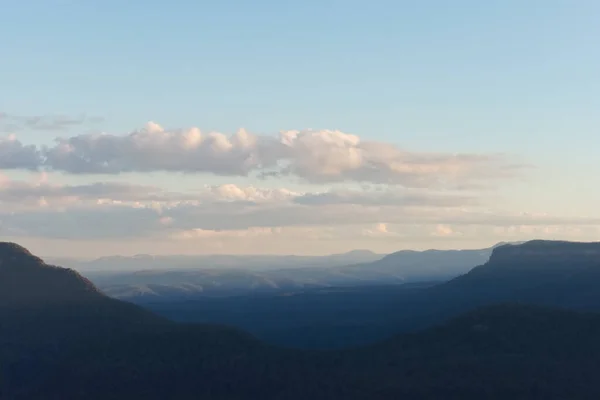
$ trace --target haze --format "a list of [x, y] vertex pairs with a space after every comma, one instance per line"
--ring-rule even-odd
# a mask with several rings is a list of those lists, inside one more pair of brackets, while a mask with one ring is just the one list
[[381, 255], [403, 249], [486, 248], [498, 242], [533, 239], [600, 240], [597, 179], [600, 117], [598, 36], [600, 3], [593, 1], [507, 1], [487, 3], [472, 0], [408, 2], [276, 1], [175, 2], [26, 0], [2, 8], [0, 22], [0, 240], [17, 242], [43, 256], [96, 257], [115, 254], [278, 254], [323, 255], [365, 248]]

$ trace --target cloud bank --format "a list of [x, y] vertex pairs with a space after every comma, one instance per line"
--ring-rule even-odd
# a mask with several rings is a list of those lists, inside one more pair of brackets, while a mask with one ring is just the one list
[[390, 239], [408, 238], [412, 235], [435, 237], [459, 237], [467, 232], [476, 235], [475, 231], [499, 234], [499, 230], [516, 234], [536, 233], [539, 229], [560, 226], [596, 227], [600, 220], [585, 218], [560, 218], [544, 215], [512, 214], [504, 212], [491, 212], [479, 203], [479, 198], [453, 193], [439, 193], [417, 189], [392, 188], [383, 192], [379, 190], [341, 190], [333, 189], [321, 192], [302, 192], [281, 188], [273, 189], [229, 184], [202, 187], [192, 193], [168, 192], [152, 186], [106, 182], [76, 185], [58, 185], [49, 183], [44, 179], [34, 182], [18, 181], [0, 177], [0, 235], [45, 237], [74, 240], [89, 239], [104, 239], [161, 238], [166, 240], [213, 239], [221, 240], [294, 235], [304, 235], [304, 239], [321, 240], [352, 238]]
[[24, 169], [25, 170], [39, 170], [43, 165], [43, 158], [39, 149], [34, 145], [25, 145], [18, 141], [14, 134], [4, 138], [0, 137], [0, 170]]
[[[285, 253], [331, 253], [366, 247], [382, 252], [447, 243], [453, 248], [465, 243], [486, 245], [501, 240], [520, 240], [532, 238], [598, 238], [600, 218], [564, 218], [491, 209], [494, 188], [511, 179], [520, 178], [526, 166], [503, 154], [457, 154], [410, 151], [393, 144], [364, 140], [357, 136], [335, 130], [282, 131], [277, 135], [257, 135], [241, 130], [231, 135], [202, 131], [197, 128], [168, 130], [153, 122], [128, 134], [88, 133], [57, 137], [52, 145], [39, 145], [22, 142], [13, 134], [0, 139], [0, 236], [17, 240], [44, 240], [71, 250], [73, 241], [91, 243], [123, 253], [134, 251], [190, 252]], [[155, 172], [218, 177], [223, 181], [246, 181], [250, 183], [206, 185], [171, 191], [158, 186], [136, 184], [136, 177]], [[0, 120], [6, 127], [8, 121], [30, 130], [63, 130], [87, 123], [85, 119], [48, 117], [8, 117], [5, 113]], [[38, 175], [31, 180], [15, 179], [23, 170]], [[118, 178], [122, 173], [132, 178], [130, 183]], [[51, 183], [54, 176], [60, 176], [63, 183]]]
[[39, 147], [21, 144], [14, 136], [0, 142], [1, 153], [0, 168], [57, 171], [73, 174], [110, 175], [135, 172], [139, 173], [156, 172], [208, 173], [221, 176], [293, 177], [309, 183], [358, 182], [399, 185], [412, 188], [458, 188], [482, 185], [494, 180], [516, 176], [523, 167], [505, 155], [491, 154], [450, 154], [407, 151], [392, 144], [361, 140], [358, 136], [334, 130], [283, 131], [276, 136], [255, 135], [243, 130], [229, 136], [221, 133], [203, 132], [198, 128], [167, 130], [151, 121], [145, 127], [125, 135], [102, 134], [86, 134], [57, 138], [53, 146]]

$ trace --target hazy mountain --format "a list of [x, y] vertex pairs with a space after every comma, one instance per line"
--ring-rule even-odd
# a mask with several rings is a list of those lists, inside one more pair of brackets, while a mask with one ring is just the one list
[[375, 275], [380, 275], [382, 282], [391, 278], [402, 282], [436, 280], [446, 280], [468, 272], [472, 268], [487, 261], [496, 246], [490, 248], [471, 250], [428, 250], [424, 251], [404, 250], [387, 255], [378, 260], [364, 264], [359, 264], [342, 267], [334, 268], [335, 271], [351, 274], [358, 278], [362, 276], [367, 280], [374, 280]]
[[179, 255], [157, 256], [144, 254], [132, 256], [107, 256], [92, 260], [79, 260], [66, 257], [58, 258], [48, 258], [50, 263], [56, 262], [66, 267], [85, 273], [120, 272], [130, 272], [154, 270], [224, 269], [240, 269], [256, 271], [304, 267], [329, 267], [361, 262], [370, 262], [380, 259], [383, 255], [374, 253], [368, 250], [356, 250], [351, 252], [321, 256], [269, 255]]
[[[422, 333], [397, 336], [365, 348], [324, 352], [288, 350], [268, 346], [239, 331], [213, 326], [175, 324], [154, 316], [135, 306], [107, 298], [76, 273], [47, 265], [20, 247], [10, 244], [0, 244], [0, 261], [3, 302], [0, 314], [0, 398], [13, 400], [104, 399], [291, 399], [467, 399], [597, 399], [600, 393], [597, 376], [600, 371], [600, 316], [522, 306], [498, 306], [477, 310]], [[520, 254], [535, 259], [534, 248]], [[555, 256], [578, 257], [553, 250]], [[596, 251], [583, 246], [580, 251]], [[501, 253], [498, 261], [507, 261]]]
[[[107, 273], [89, 272], [85, 274], [105, 293], [116, 298], [135, 301], [171, 301], [196, 298], [202, 296], [229, 296], [253, 293], [278, 293], [319, 288], [365, 286], [388, 284], [401, 284], [425, 281], [444, 281], [465, 273], [475, 266], [484, 263], [489, 257], [493, 248], [476, 250], [449, 250], [401, 251], [391, 254], [372, 262], [360, 262], [363, 258], [373, 257], [373, 253], [358, 251], [328, 257], [326, 261], [332, 265], [325, 264], [318, 267], [313, 264], [299, 268], [287, 268], [267, 270], [257, 270], [251, 258], [248, 267], [242, 268], [223, 267], [215, 268], [180, 269], [172, 268], [160, 270], [155, 267], [135, 272], [117, 272]], [[342, 262], [347, 264], [339, 266], [334, 264]]]
[[135, 301], [163, 315], [177, 320], [227, 324], [245, 329], [265, 340], [288, 346], [311, 347], [339, 347], [372, 342], [402, 331], [421, 329], [477, 307], [509, 301], [518, 301], [531, 304], [566, 307], [578, 310], [600, 310], [600, 243], [579, 243], [544, 241], [533, 241], [522, 244], [498, 246], [494, 249], [489, 261], [454, 279], [442, 284], [395, 286], [365, 286], [350, 288], [315, 289], [272, 295], [267, 294], [226, 298], [207, 298], [195, 301], [155, 303], [149, 298], [139, 298]]

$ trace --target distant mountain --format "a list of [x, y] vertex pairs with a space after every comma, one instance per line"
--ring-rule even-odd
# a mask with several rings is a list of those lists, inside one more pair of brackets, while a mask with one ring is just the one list
[[180, 255], [158, 256], [143, 254], [132, 256], [107, 256], [92, 260], [82, 260], [67, 258], [48, 258], [49, 262], [54, 262], [83, 273], [122, 272], [130, 272], [154, 270], [162, 270], [233, 269], [240, 269], [256, 271], [304, 267], [316, 268], [338, 266], [354, 263], [370, 262], [380, 259], [383, 255], [374, 253], [368, 250], [357, 250], [346, 253], [322, 256], [268, 255]]
[[243, 268], [221, 267], [217, 268], [177, 269], [173, 267], [160, 270], [155, 267], [136, 272], [100, 273], [90, 272], [85, 274], [105, 293], [116, 298], [134, 301], [167, 301], [186, 300], [207, 296], [230, 296], [254, 293], [274, 293], [293, 292], [321, 288], [383, 285], [381, 284], [401, 284], [428, 281], [444, 281], [465, 273], [475, 266], [484, 263], [489, 257], [493, 248], [476, 250], [450, 250], [400, 251], [371, 262], [361, 262], [361, 259], [372, 258], [375, 254], [362, 250], [326, 257], [327, 263], [318, 267], [314, 265], [304, 265], [300, 268], [288, 268], [265, 270], [257, 270], [253, 265], [253, 260], [249, 259], [249, 266]]
[[[326, 352], [288, 350], [263, 344], [245, 333], [220, 326], [176, 324], [155, 316], [135, 306], [106, 297], [75, 272], [48, 265], [15, 244], [0, 243], [0, 262], [2, 305], [0, 316], [0, 398], [13, 400], [106, 399], [184, 400], [201, 398], [221, 400], [330, 399], [482, 399], [597, 399], [600, 395], [600, 384], [597, 378], [600, 368], [600, 316], [519, 305], [500, 305], [476, 310], [436, 327], [417, 334], [398, 335], [368, 347]], [[580, 267], [588, 262], [580, 252], [551, 247], [549, 252], [556, 257], [578, 258]], [[498, 255], [500, 263], [518, 256], [538, 258], [539, 247]], [[595, 248], [582, 246], [581, 252], [596, 252]]]
[[506, 302], [522, 302], [528, 304], [569, 308], [576, 310], [600, 310], [600, 243], [581, 243], [546, 241], [532, 241], [521, 244], [508, 244], [495, 247], [489, 261], [446, 283], [396, 286], [363, 286], [351, 288], [338, 288], [314, 289], [281, 294], [202, 299], [196, 301], [155, 303], [149, 298], [139, 298], [135, 301], [169, 318], [184, 321], [200, 321], [208, 323], [222, 323], [246, 329], [264, 340], [288, 346], [327, 348], [363, 344], [382, 339], [395, 333], [422, 329], [478, 307]]
[[487, 261], [496, 245], [490, 248], [471, 250], [428, 250], [424, 251], [404, 250], [390, 254], [370, 263], [353, 265], [335, 268], [336, 271], [352, 274], [357, 277], [364, 276], [364, 279], [373, 280], [373, 276], [380, 275], [382, 282], [391, 278], [403, 282], [437, 280], [447, 280], [467, 272], [472, 268]]

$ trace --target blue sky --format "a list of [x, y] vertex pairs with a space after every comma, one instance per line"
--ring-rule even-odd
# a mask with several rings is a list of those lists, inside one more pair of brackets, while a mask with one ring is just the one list
[[[595, 205], [600, 199], [597, 182], [600, 115], [600, 52], [596, 49], [600, 30], [600, 3], [591, 0], [471, 1], [305, 1], [301, 2], [255, 1], [181, 1], [0, 0], [0, 111], [12, 115], [89, 115], [103, 117], [102, 123], [74, 127], [63, 132], [22, 129], [16, 134], [21, 142], [50, 146], [56, 136], [72, 136], [98, 130], [124, 135], [154, 120], [166, 129], [194, 127], [231, 134], [241, 128], [257, 134], [276, 135], [280, 130], [331, 129], [357, 135], [363, 140], [383, 142], [410, 151], [456, 153], [506, 153], [531, 166], [515, 180], [496, 185], [489, 207], [513, 212], [544, 212], [560, 217], [600, 217]], [[226, 177], [207, 174], [176, 175], [160, 172], [107, 176], [76, 175], [54, 170], [48, 173], [54, 183], [69, 184], [103, 181], [150, 183], [187, 190], [198, 183], [277, 186], [306, 190], [333, 186], [292, 180], [261, 181], [235, 176]], [[12, 170], [3, 173], [14, 179], [27, 179], [24, 171]]]

